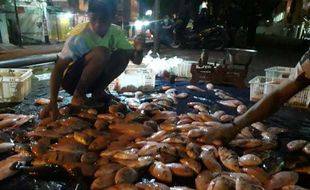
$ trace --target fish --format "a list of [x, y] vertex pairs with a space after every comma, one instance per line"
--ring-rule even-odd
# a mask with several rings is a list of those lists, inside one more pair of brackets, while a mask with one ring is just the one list
[[82, 153], [81, 159], [81, 163], [89, 164], [93, 164], [94, 163], [99, 159], [99, 155], [95, 152], [87, 152], [83, 154]]
[[239, 158], [239, 165], [242, 166], [257, 166], [261, 164], [262, 164], [262, 160], [257, 156], [253, 154], [246, 154]]
[[279, 189], [285, 186], [290, 185], [294, 185], [297, 183], [298, 179], [298, 173], [297, 173], [293, 171], [282, 171], [277, 173], [272, 176], [271, 177], [271, 178], [265, 186], [266, 189], [269, 190], [275, 189]]
[[208, 188], [209, 184], [214, 177], [213, 173], [207, 170], [203, 170], [205, 171], [200, 172], [195, 179], [195, 186], [197, 190], [204, 190]]
[[196, 144], [191, 142], [192, 143], [188, 143], [186, 147], [186, 152], [189, 157], [193, 159], [197, 159], [199, 156], [201, 152], [201, 150], [200, 146]]
[[263, 143], [263, 141], [259, 139], [249, 138], [246, 138], [242, 139], [235, 139], [229, 142], [229, 145], [232, 147], [249, 148], [254, 148], [262, 145]]
[[232, 100], [223, 100], [217, 101], [218, 103], [228, 107], [236, 108], [240, 105], [244, 105], [243, 104], [241, 101], [234, 99]]
[[283, 186], [282, 189], [283, 190], [309, 190], [306, 188], [304, 188], [300, 186], [294, 185], [285, 185], [287, 186]]
[[147, 181], [145, 182], [140, 182], [135, 184], [135, 185], [138, 189], [147, 190], [170, 190], [170, 188], [166, 185], [162, 183], [151, 181]]
[[258, 180], [263, 184], [267, 184], [269, 181], [269, 176], [262, 168], [258, 167], [244, 167], [243, 166], [242, 171], [245, 173], [256, 178]]
[[116, 153], [116, 154], [112, 157], [119, 160], [123, 159], [126, 160], [133, 160], [138, 159], [138, 149], [132, 148], [132, 149], [121, 151]]
[[310, 155], [310, 143], [308, 143], [303, 147], [302, 151], [308, 155]]
[[75, 141], [76, 141], [82, 144], [87, 146], [90, 145], [91, 141], [92, 143], [93, 138], [85, 133], [81, 132], [74, 132], [73, 136]]
[[179, 163], [170, 163], [165, 165], [169, 168], [170, 168], [171, 171], [174, 175], [184, 177], [190, 177], [194, 176], [194, 171], [189, 167], [183, 164]]
[[51, 150], [65, 152], [78, 154], [82, 154], [86, 152], [87, 150], [86, 146], [83, 145], [77, 142], [70, 140], [70, 143], [68, 139], [68, 142], [61, 142], [53, 144], [50, 147]]
[[243, 105], [238, 105], [237, 110], [238, 113], [241, 114], [245, 113], [247, 111], [247, 107], [246, 106], [242, 104]]
[[222, 168], [220, 164], [215, 158], [213, 152], [209, 151], [205, 151], [205, 150], [201, 152], [200, 157], [202, 160], [203, 164], [207, 167], [210, 172], [214, 173], [218, 173], [222, 172]]
[[149, 169], [150, 174], [154, 177], [160, 181], [168, 183], [171, 183], [172, 181], [172, 173], [169, 167], [164, 164], [164, 163], [156, 161], [153, 164]]
[[209, 90], [213, 90], [214, 89], [214, 85], [212, 83], [208, 83], [206, 86], [207, 89]]
[[136, 160], [127, 160], [121, 159], [123, 160], [117, 159], [114, 160], [114, 161], [125, 166], [135, 169], [140, 169], [148, 166], [154, 162], [154, 158], [150, 156], [144, 156], [140, 157]]
[[138, 188], [133, 184], [125, 183], [121, 183], [123, 184], [118, 184], [105, 188], [105, 190], [138, 190]]
[[[114, 173], [114, 174], [120, 169], [124, 166], [121, 165], [116, 163], [108, 163], [110, 164], [103, 165], [98, 168], [94, 175], [95, 177], [99, 177], [109, 175]], [[114, 182], [114, 179], [113, 180]]]
[[187, 93], [181, 93], [174, 95], [175, 98], [180, 99], [184, 99], [188, 97], [190, 95]]
[[193, 85], [187, 85], [186, 88], [190, 90], [201, 92], [206, 92], [206, 90], [205, 90]]
[[288, 150], [291, 151], [297, 151], [302, 149], [307, 143], [307, 141], [305, 140], [292, 140], [294, 141], [290, 141], [287, 145]]
[[14, 146], [15, 148], [15, 143], [7, 142], [2, 142], [4, 143], [0, 143], [0, 153], [8, 152], [12, 150], [13, 150]]
[[12, 114], [0, 114], [0, 129], [13, 128], [17, 128], [21, 126], [26, 123], [33, 118], [33, 115], [26, 115], [18, 114], [20, 115]]
[[194, 159], [190, 158], [182, 158], [181, 160], [180, 158], [180, 164], [181, 162], [184, 166], [185, 165], [190, 168], [195, 172], [198, 174], [199, 174], [202, 168], [201, 164], [199, 162]]
[[223, 176], [219, 176], [217, 177], [210, 182], [207, 190], [231, 190], [235, 188], [235, 182], [231, 179]]
[[194, 190], [194, 189], [184, 186], [173, 186], [175, 187], [170, 187], [170, 190]]
[[153, 129], [149, 127], [139, 123], [127, 123], [123, 122], [125, 123], [113, 123], [109, 125], [109, 130], [110, 128], [113, 132], [114, 131], [124, 134], [138, 136], [148, 136], [154, 133]]
[[237, 172], [241, 172], [240, 171], [238, 160], [238, 156], [235, 152], [224, 147], [219, 147], [218, 151], [221, 162], [225, 165], [224, 166], [230, 170]]
[[249, 183], [242, 178], [241, 177], [236, 179], [236, 183], [235, 190], [264, 190], [264, 188], [260, 186], [256, 186], [252, 184]]
[[36, 99], [35, 99], [34, 103], [35, 105], [39, 105], [43, 106], [44, 105], [48, 105], [50, 103], [50, 99], [46, 98], [38, 98]]
[[136, 181], [138, 177], [138, 174], [136, 170], [128, 167], [124, 167], [120, 169], [116, 172], [115, 179], [115, 184], [117, 184], [128, 183], [128, 184], [132, 183]]
[[96, 178], [92, 183], [90, 187], [91, 190], [100, 190], [113, 185], [114, 183], [115, 173], [111, 173], [111, 174], [101, 176]]

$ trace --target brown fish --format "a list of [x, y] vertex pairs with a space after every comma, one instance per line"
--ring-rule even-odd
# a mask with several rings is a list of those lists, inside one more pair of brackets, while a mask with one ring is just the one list
[[171, 171], [168, 166], [167, 166], [161, 162], [155, 162], [149, 169], [150, 174], [154, 177], [159, 180], [167, 183], [171, 183], [172, 181], [172, 175]]
[[298, 174], [296, 172], [290, 171], [281, 171], [281, 172], [274, 174], [266, 185], [267, 186], [265, 186], [267, 190], [278, 189], [279, 189], [287, 185], [295, 185], [297, 183], [298, 179]]
[[137, 180], [138, 176], [138, 175], [137, 171], [133, 169], [128, 167], [125, 167], [120, 169], [116, 172], [115, 179], [115, 184], [130, 183], [128, 184], [135, 182]]
[[195, 186], [197, 190], [204, 190], [208, 188], [209, 184], [214, 177], [212, 173], [210, 171], [206, 170], [205, 170], [201, 172], [200, 172], [198, 176], [196, 177], [195, 182]]
[[238, 156], [235, 152], [224, 147], [219, 147], [218, 151], [221, 162], [223, 163], [225, 167], [233, 171], [237, 172], [241, 171], [240, 170], [238, 162]]
[[177, 176], [186, 177], [192, 177], [194, 175], [194, 171], [190, 168], [187, 166], [180, 163], [170, 163], [165, 165], [168, 167], [169, 167], [173, 174]]
[[287, 145], [288, 150], [291, 151], [295, 151], [300, 150], [306, 145], [307, 141], [305, 140], [292, 140], [294, 141], [290, 141]]
[[237, 100], [233, 99], [235, 100], [221, 100], [217, 102], [221, 104], [222, 104], [222, 105], [234, 108], [237, 108], [238, 106], [243, 104], [241, 101]]

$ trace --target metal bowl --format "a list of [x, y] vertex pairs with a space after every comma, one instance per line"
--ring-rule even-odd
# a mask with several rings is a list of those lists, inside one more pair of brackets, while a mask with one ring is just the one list
[[254, 55], [255, 56], [257, 52], [258, 51], [251, 49], [247, 49], [231, 48], [227, 48], [226, 50], [229, 57], [229, 62], [230, 64], [239, 65], [244, 65], [248, 66], [251, 62]]

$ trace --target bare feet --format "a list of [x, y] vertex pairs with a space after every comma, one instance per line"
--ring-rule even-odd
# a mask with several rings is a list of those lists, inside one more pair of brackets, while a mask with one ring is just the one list
[[93, 93], [92, 96], [95, 101], [99, 102], [108, 103], [112, 100], [114, 100], [119, 101], [119, 100], [108, 92], [104, 90], [101, 90], [103, 91]]
[[87, 99], [86, 97], [82, 97], [77, 95], [73, 95], [71, 102], [71, 105], [74, 107], [85, 107], [86, 105]]

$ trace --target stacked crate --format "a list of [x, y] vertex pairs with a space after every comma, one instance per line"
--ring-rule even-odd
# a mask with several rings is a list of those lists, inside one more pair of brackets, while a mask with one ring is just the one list
[[[250, 84], [250, 100], [253, 101], [257, 101], [264, 97], [267, 93], [268, 94], [273, 91], [276, 87], [280, 85], [280, 83], [288, 79], [289, 75], [295, 70], [293, 69], [295, 68], [275, 66], [277, 67], [272, 67], [265, 69], [266, 76], [258, 76], [254, 78], [249, 82]], [[299, 92], [295, 95], [288, 101], [286, 105], [294, 107], [307, 108], [308, 108], [310, 101], [310, 85], [303, 90]]]

